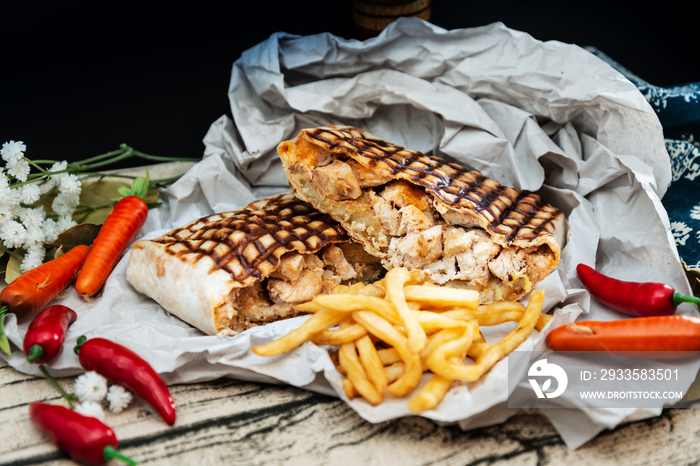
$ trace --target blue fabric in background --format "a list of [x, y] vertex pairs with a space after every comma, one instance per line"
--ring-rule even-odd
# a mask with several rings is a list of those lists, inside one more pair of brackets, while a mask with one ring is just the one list
[[700, 176], [700, 82], [682, 84], [671, 87], [661, 87], [648, 83], [631, 72], [596, 48], [584, 47], [589, 51], [605, 61], [636, 85], [656, 112], [663, 127], [666, 148], [671, 160], [672, 170], [672, 181], [662, 201], [668, 213], [674, 238], [681, 258], [688, 269], [694, 272], [700, 272], [700, 191], [694, 191], [694, 180]]

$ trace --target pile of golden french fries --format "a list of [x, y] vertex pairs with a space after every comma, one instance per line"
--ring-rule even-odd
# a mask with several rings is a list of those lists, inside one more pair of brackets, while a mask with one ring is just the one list
[[[339, 285], [329, 294], [315, 296], [314, 300], [296, 306], [297, 310], [313, 314], [303, 325], [278, 339], [251, 349], [260, 356], [275, 356], [289, 351], [307, 341], [338, 348], [332, 356], [340, 373], [344, 375], [343, 386], [346, 396], [351, 399], [359, 395], [372, 405], [383, 403], [386, 393], [395, 397], [407, 396], [417, 389], [425, 372], [431, 374], [430, 378], [408, 401], [409, 410], [422, 412], [436, 407], [443, 399], [455, 381], [472, 382], [479, 380], [491, 367], [516, 348], [536, 329], [540, 332], [552, 317], [541, 312], [545, 293], [541, 290], [532, 290], [527, 307], [516, 301], [503, 301], [480, 305], [478, 291], [433, 285], [426, 281], [423, 273], [402, 268], [389, 270], [384, 278], [371, 284]], [[502, 340], [492, 344], [486, 342], [479, 327], [499, 325], [506, 322], [518, 322]]]

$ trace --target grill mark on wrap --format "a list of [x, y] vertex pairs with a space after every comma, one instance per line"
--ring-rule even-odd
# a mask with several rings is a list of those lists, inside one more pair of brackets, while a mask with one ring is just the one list
[[[196, 263], [206, 256], [213, 262], [210, 271], [222, 270], [226, 272], [235, 280], [241, 283], [251, 277], [260, 280], [279, 265], [279, 259], [284, 253], [294, 250], [304, 253], [315, 253], [329, 243], [350, 241], [343, 228], [328, 215], [320, 213], [290, 193], [286, 193], [272, 198], [259, 209], [253, 210], [245, 208], [238, 211], [218, 214], [200, 219], [152, 241], [165, 245], [166, 252], [183, 260], [190, 260]], [[252, 245], [255, 250], [252, 260], [245, 256], [246, 248]], [[209, 241], [216, 243], [210, 248], [203, 247]], [[226, 252], [221, 254], [213, 248], [218, 246]], [[265, 242], [261, 240], [269, 235]]]
[[[488, 229], [504, 236], [509, 243], [519, 238], [530, 239], [541, 233], [561, 213], [542, 200], [537, 194], [521, 192], [491, 180], [475, 170], [468, 170], [461, 166], [435, 156], [428, 156], [418, 151], [412, 151], [380, 139], [371, 138], [357, 129], [344, 128], [334, 129], [326, 127], [308, 130], [306, 135], [324, 144], [329, 150], [343, 149], [387, 166], [393, 175], [401, 173], [408, 176], [414, 183], [427, 189], [448, 205], [455, 206], [468, 204], [473, 211], [488, 218]], [[508, 220], [513, 218], [517, 219], [517, 223]]]

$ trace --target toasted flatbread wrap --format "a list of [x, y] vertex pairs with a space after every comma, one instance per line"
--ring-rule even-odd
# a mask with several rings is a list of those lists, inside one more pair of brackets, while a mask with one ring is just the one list
[[566, 221], [562, 212], [543, 201], [537, 194], [520, 192], [456, 164], [395, 145], [356, 127], [327, 126], [302, 130], [297, 138], [279, 143], [278, 150], [289, 182], [297, 196], [338, 221], [353, 239], [362, 244], [367, 252], [381, 259], [385, 268], [405, 267], [427, 271], [435, 283], [479, 290], [482, 302], [517, 299], [525, 295], [558, 265]]
[[328, 292], [337, 284], [374, 279], [382, 269], [377, 259], [367, 254], [360, 245], [351, 242], [343, 228], [328, 216], [317, 211], [297, 198], [290, 192], [256, 201], [237, 211], [220, 213], [204, 217], [155, 239], [137, 241], [132, 249], [126, 275], [128, 280], [136, 290], [157, 301], [164, 309], [207, 334], [232, 335], [254, 326], [297, 315], [292, 306], [312, 299], [317, 294]]

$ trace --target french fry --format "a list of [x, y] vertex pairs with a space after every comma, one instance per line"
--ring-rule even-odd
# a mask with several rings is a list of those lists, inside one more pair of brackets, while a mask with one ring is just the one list
[[342, 344], [352, 342], [368, 334], [367, 331], [360, 324], [353, 323], [346, 327], [336, 330], [324, 330], [314, 335], [311, 339], [312, 342], [318, 345], [333, 346], [339, 346]]
[[385, 279], [385, 286], [387, 297], [394, 306], [399, 316], [402, 320], [408, 336], [408, 350], [417, 355], [425, 345], [426, 339], [426, 334], [408, 307], [404, 293], [404, 285], [409, 281], [410, 277], [408, 271], [404, 268], [396, 268], [387, 272]]
[[347, 376], [356, 391], [368, 402], [373, 405], [380, 404], [384, 399], [383, 393], [378, 391], [368, 377], [356, 352], [356, 347], [354, 343], [347, 343], [340, 346], [339, 351], [339, 363], [345, 369]]
[[431, 378], [419, 391], [419, 392], [410, 399], [407, 405], [410, 410], [414, 412], [419, 413], [432, 409], [438, 405], [444, 398], [455, 381], [434, 373]]
[[464, 307], [476, 310], [479, 305], [479, 293], [473, 290], [422, 285], [408, 285], [404, 287], [405, 297], [407, 301], [412, 301], [438, 308]]
[[312, 315], [304, 324], [278, 339], [265, 344], [252, 347], [251, 350], [257, 355], [270, 357], [279, 355], [289, 351], [297, 347], [318, 333], [322, 331], [338, 324], [348, 313], [329, 309], [324, 309]]
[[391, 323], [401, 325], [402, 323], [402, 318], [393, 304], [382, 298], [374, 296], [359, 294], [346, 293], [344, 294], [333, 294], [319, 295], [314, 298], [317, 304], [326, 308], [349, 313], [351, 312], [369, 310], [379, 315]]
[[366, 335], [354, 341], [356, 346], [360, 361], [365, 370], [367, 377], [375, 387], [379, 393], [383, 393], [386, 389], [388, 385], [388, 380], [375, 346], [369, 336]]
[[343, 378], [342, 381], [342, 386], [345, 394], [348, 399], [352, 400], [352, 399], [356, 398], [357, 394], [357, 391], [356, 391], [354, 386], [351, 381], [347, 378]]
[[367, 311], [356, 311], [353, 315], [353, 319], [373, 334], [394, 348], [398, 351], [405, 365], [405, 369], [402, 375], [395, 381], [388, 385], [387, 390], [390, 394], [399, 397], [403, 396], [413, 390], [418, 384], [422, 375], [422, 363], [419, 355], [411, 351], [408, 346], [408, 340], [388, 322], [377, 315]]
[[[330, 357], [341, 375], [344, 395], [349, 399], [361, 397], [374, 406], [384, 402], [385, 392], [398, 398], [414, 393], [407, 402], [408, 409], [418, 413], [433, 409], [440, 404], [456, 381], [474, 382], [523, 342], [535, 329], [541, 332], [553, 316], [542, 313], [544, 291], [532, 291], [527, 306], [513, 300], [479, 305], [478, 294], [470, 290], [444, 287], [428, 283], [426, 274], [401, 268], [389, 270], [384, 278], [371, 284], [338, 285], [329, 294], [319, 295], [308, 302], [295, 306], [295, 310], [311, 313], [310, 319], [299, 328], [272, 342], [254, 347], [252, 352], [264, 356], [274, 356], [295, 348], [306, 341], [339, 348]], [[498, 342], [489, 345], [481, 331], [482, 327], [499, 325], [506, 322], [516, 322], [515, 327]], [[425, 384], [418, 389], [422, 378], [428, 371], [433, 372]]]
[[404, 372], [405, 368], [403, 361], [399, 361], [401, 362], [396, 362], [386, 366], [384, 366], [384, 370], [387, 377], [388, 382], [391, 383], [399, 379]]
[[385, 348], [377, 350], [378, 355], [383, 365], [387, 366], [396, 362], [402, 361], [401, 357], [399, 353], [395, 348], [391, 347], [389, 348]]
[[465, 319], [456, 319], [442, 313], [426, 311], [417, 311], [413, 310], [412, 312], [418, 322], [427, 334], [434, 331], [446, 328], [460, 328], [466, 326], [469, 320]]
[[503, 357], [514, 349], [524, 341], [534, 329], [540, 315], [545, 293], [541, 290], [535, 290], [530, 294], [530, 299], [522, 319], [516, 325], [502, 340], [488, 347], [477, 359], [474, 365], [455, 364], [448, 361], [449, 356], [456, 352], [457, 343], [453, 340], [431, 354], [426, 361], [429, 368], [434, 372], [455, 380], [472, 382], [477, 380]]

